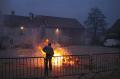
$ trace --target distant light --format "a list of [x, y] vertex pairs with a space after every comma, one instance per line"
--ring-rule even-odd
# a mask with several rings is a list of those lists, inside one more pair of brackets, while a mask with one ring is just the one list
[[59, 31], [59, 30], [60, 29], [56, 28], [56, 32], [58, 35]]
[[22, 30], [25, 28], [22, 26], [19, 28]]

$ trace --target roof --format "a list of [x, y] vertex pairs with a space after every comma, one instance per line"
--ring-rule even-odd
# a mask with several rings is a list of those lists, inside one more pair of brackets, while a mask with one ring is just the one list
[[107, 35], [109, 37], [120, 38], [120, 19], [118, 19], [112, 26], [109, 30], [108, 28]]
[[[12, 15], [5, 15], [3, 16], [4, 18], [4, 24], [9, 27], [17, 27], [21, 25], [25, 25], [26, 27], [31, 25], [32, 27], [34, 26], [34, 27], [39, 26], [44, 23], [40, 21], [42, 20], [36, 18], [35, 17], [33, 21], [29, 18], [31, 17], [26, 16], [22, 16]], [[32, 25], [33, 25], [33, 26], [32, 26]]]
[[78, 29], [84, 29], [84, 28], [76, 19], [70, 18], [55, 17], [53, 16], [42, 16], [38, 15], [40, 16], [35, 16], [32, 21], [29, 16], [25, 16], [11, 15], [3, 15], [4, 19], [4, 22], [6, 26], [11, 27], [17, 27], [21, 25], [27, 25], [25, 26], [29, 25], [27, 26], [31, 25], [33, 27], [32, 25], [34, 25], [34, 27], [39, 27], [40, 25], [44, 25], [48, 28], [57, 28], [55, 27], [62, 28], [78, 28], [76, 29], [80, 28]]
[[119, 32], [120, 30], [120, 19], [118, 19], [112, 26], [108, 31], [111, 32]]
[[42, 18], [43, 19], [45, 24], [46, 24], [48, 28], [57, 28], [55, 27], [60, 28], [75, 28], [84, 29], [84, 27], [79, 23], [80, 22], [75, 19], [71, 18], [68, 18], [58, 17], [48, 16], [36, 16]]

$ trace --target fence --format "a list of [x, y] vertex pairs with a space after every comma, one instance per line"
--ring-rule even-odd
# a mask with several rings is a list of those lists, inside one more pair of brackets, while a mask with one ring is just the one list
[[43, 66], [44, 68], [44, 63], [41, 61], [44, 61], [44, 58], [40, 57], [22, 57], [20, 58], [0, 58], [0, 75], [1, 79], [20, 79], [29, 78], [27, 79], [32, 78], [39, 78], [44, 76], [43, 70], [44, 72]]
[[[118, 69], [120, 65], [120, 53], [103, 53], [105, 54], [101, 54], [85, 55], [73, 55], [57, 56], [53, 57], [53, 60], [52, 65], [53, 69], [51, 73], [49, 73], [48, 77], [54, 77], [65, 76], [76, 75], [87, 74], [91, 72], [93, 73], [102, 72], [107, 72], [115, 70], [113, 69]], [[0, 58], [0, 75], [1, 79], [40, 79], [44, 77], [45, 76], [44, 71], [45, 67], [44, 66], [44, 58], [42, 57], [20, 57], [16, 58]]]

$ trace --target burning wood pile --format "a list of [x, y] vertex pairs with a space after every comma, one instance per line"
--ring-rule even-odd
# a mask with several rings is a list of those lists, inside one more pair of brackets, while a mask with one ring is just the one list
[[[73, 65], [74, 64], [74, 60], [69, 57], [67, 57], [67, 55], [71, 55], [71, 53], [66, 49], [65, 48], [60, 46], [61, 45], [56, 42], [55, 42], [51, 44], [53, 45], [52, 46], [54, 50], [54, 57], [52, 59], [52, 64], [55, 66], [62, 66], [64, 64], [69, 64]], [[48, 44], [49, 40], [47, 39], [45, 40], [40, 44], [36, 47], [37, 51], [35, 54], [35, 56], [39, 57], [37, 56], [45, 57], [46, 53], [45, 55], [45, 51], [44, 53], [43, 50], [42, 50], [44, 46]], [[69, 62], [66, 61], [70, 60], [69, 61]]]

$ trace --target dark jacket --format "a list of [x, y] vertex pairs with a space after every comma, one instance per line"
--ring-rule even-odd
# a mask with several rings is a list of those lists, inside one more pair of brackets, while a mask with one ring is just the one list
[[54, 54], [53, 48], [50, 46], [45, 46], [43, 49], [43, 50], [46, 54], [46, 58], [48, 58], [49, 59], [50, 57], [51, 59]]

